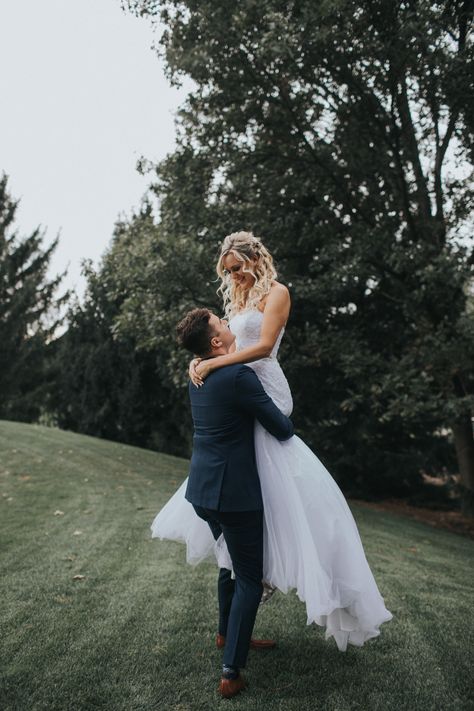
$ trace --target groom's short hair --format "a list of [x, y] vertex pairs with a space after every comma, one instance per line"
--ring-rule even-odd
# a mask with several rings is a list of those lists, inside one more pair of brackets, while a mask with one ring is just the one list
[[195, 308], [186, 314], [186, 315], [178, 324], [176, 328], [178, 343], [190, 352], [199, 356], [206, 356], [211, 350], [210, 342], [214, 334], [209, 321], [212, 312], [206, 308]]

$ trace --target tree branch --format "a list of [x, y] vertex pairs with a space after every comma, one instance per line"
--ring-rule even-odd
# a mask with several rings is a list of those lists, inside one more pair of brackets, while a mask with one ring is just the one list
[[396, 94], [397, 107], [402, 125], [409, 155], [414, 170], [417, 188], [418, 199], [421, 215], [428, 222], [431, 218], [431, 206], [427, 184], [422, 168], [419, 154], [417, 141], [414, 127], [407, 95], [406, 77], [404, 72], [398, 84]]

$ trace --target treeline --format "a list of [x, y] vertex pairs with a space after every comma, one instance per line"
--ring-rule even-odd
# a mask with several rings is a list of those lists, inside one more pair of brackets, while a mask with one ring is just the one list
[[[98, 270], [87, 267], [88, 287], [84, 302], [70, 304], [65, 334], [47, 343], [48, 393], [42, 405], [60, 426], [184, 455], [189, 453], [191, 426], [185, 391], [187, 357], [174, 346], [174, 325], [188, 308], [203, 304], [219, 311], [214, 266], [220, 241], [231, 231], [248, 228], [262, 238], [274, 255], [281, 279], [292, 292], [293, 308], [280, 356], [295, 396], [295, 422], [301, 435], [317, 452], [348, 494], [371, 496], [412, 494], [420, 487], [421, 473], [460, 472], [464, 511], [474, 511], [474, 443], [471, 424], [474, 404], [474, 319], [472, 307], [472, 201], [474, 50], [468, 31], [474, 3], [384, 2], [279, 3], [274, 0], [233, 4], [143, 1], [126, 4], [145, 15], [161, 15], [161, 49], [173, 81], [186, 73], [196, 86], [178, 113], [177, 149], [157, 166], [148, 166], [153, 182], [142, 208], [119, 225]], [[151, 206], [158, 199], [157, 215]]]

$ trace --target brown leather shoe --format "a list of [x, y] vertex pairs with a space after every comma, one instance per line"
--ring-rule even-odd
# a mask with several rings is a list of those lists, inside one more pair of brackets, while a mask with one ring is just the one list
[[223, 649], [225, 646], [225, 638], [223, 635], [217, 634], [216, 637], [216, 647], [219, 649]]
[[[273, 640], [261, 640], [252, 638], [250, 642], [249, 648], [254, 650], [271, 649], [276, 647], [277, 643]], [[225, 637], [217, 633], [216, 640], [216, 645], [219, 650], [225, 647]]]
[[246, 683], [243, 677], [239, 673], [239, 676], [235, 679], [231, 679], [221, 678], [220, 684], [218, 690], [219, 693], [225, 698], [230, 698], [238, 694], [241, 690], [245, 688]]
[[251, 649], [257, 650], [272, 649], [277, 646], [277, 642], [273, 640], [251, 639], [249, 647]]

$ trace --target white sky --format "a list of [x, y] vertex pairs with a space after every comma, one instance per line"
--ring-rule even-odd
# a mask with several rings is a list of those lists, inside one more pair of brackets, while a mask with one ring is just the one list
[[116, 218], [140, 203], [150, 178], [138, 175], [135, 165], [141, 155], [155, 162], [174, 148], [174, 112], [185, 96], [185, 89], [170, 88], [164, 76], [162, 64], [151, 47], [154, 38], [150, 22], [122, 11], [119, 0], [0, 0], [0, 94], [2, 101], [0, 120], [0, 170], [9, 176], [10, 193], [22, 202], [16, 215], [19, 234], [27, 234], [40, 224], [47, 229], [45, 244], [49, 244], [60, 231], [60, 241], [53, 260], [51, 275], [68, 268], [68, 275], [64, 281], [65, 288], [75, 287], [82, 295], [85, 283], [79, 272], [82, 258], [98, 259], [110, 240]]
[[83, 293], [84, 281], [79, 272], [82, 258], [92, 258], [95, 264], [109, 242], [116, 218], [139, 204], [150, 178], [140, 176], [135, 169], [137, 159], [142, 155], [155, 163], [174, 148], [173, 114], [191, 87], [190, 79], [182, 89], [171, 88], [164, 77], [163, 66], [151, 47], [154, 38], [150, 20], [138, 18], [122, 11], [119, 0], [0, 0], [0, 95], [2, 102], [0, 117], [0, 172], [7, 172], [12, 197], [21, 199], [17, 222], [19, 234], [27, 234], [40, 224], [47, 229], [45, 244], [50, 243], [60, 232], [60, 241], [52, 262], [51, 276], [69, 268], [63, 285]]

